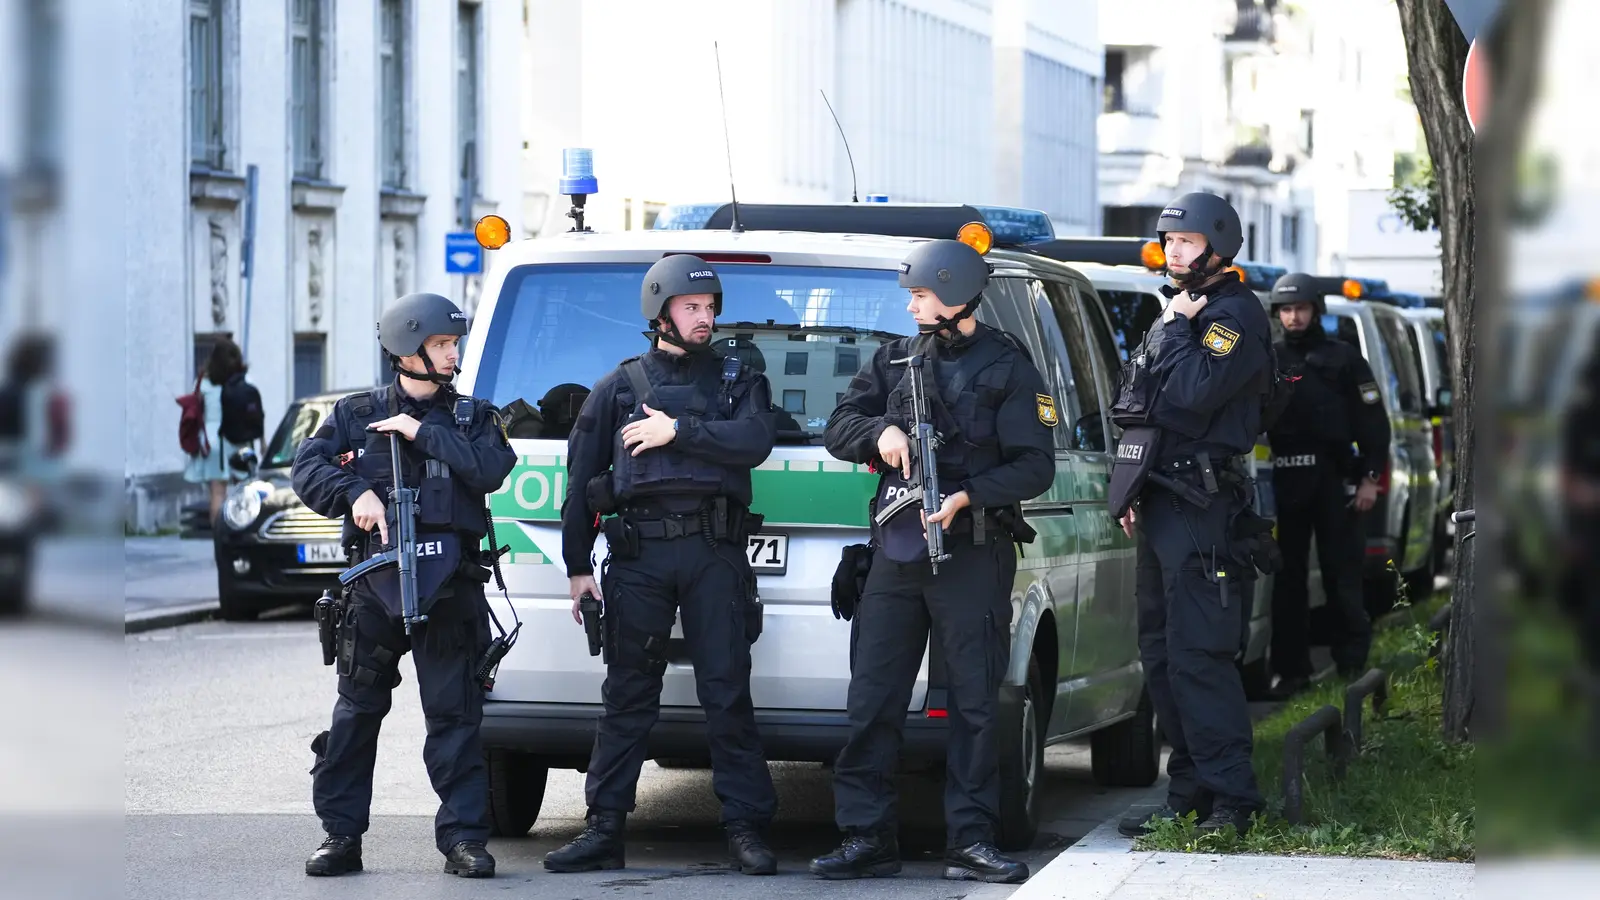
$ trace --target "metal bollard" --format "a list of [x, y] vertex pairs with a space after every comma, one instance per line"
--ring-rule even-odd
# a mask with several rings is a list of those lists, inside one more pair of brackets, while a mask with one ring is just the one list
[[1340, 711], [1332, 705], [1325, 705], [1290, 729], [1285, 738], [1283, 785], [1285, 819], [1292, 824], [1301, 824], [1303, 820], [1303, 796], [1304, 752], [1306, 742], [1321, 732], [1335, 779], [1342, 778], [1345, 758], [1344, 735]]
[[1388, 698], [1387, 675], [1382, 669], [1372, 668], [1358, 680], [1348, 685], [1345, 692], [1344, 715], [1344, 730], [1349, 753], [1358, 753], [1363, 743], [1364, 728], [1363, 724], [1362, 701], [1367, 695], [1371, 695], [1374, 715], [1381, 714]]

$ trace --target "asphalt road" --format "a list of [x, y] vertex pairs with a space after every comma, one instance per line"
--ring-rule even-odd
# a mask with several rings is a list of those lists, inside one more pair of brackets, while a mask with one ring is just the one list
[[[332, 670], [321, 666], [312, 623], [295, 618], [244, 624], [208, 622], [126, 636], [125, 891], [132, 898], [332, 897], [407, 900], [514, 890], [517, 896], [569, 900], [624, 897], [676, 898], [858, 896], [893, 898], [1003, 898], [1015, 888], [939, 881], [942, 830], [938, 783], [921, 776], [902, 779], [902, 820], [916, 824], [902, 850], [908, 862], [901, 878], [851, 883], [823, 883], [805, 874], [806, 861], [836, 844], [829, 773], [817, 765], [773, 764], [781, 809], [770, 839], [780, 856], [779, 876], [754, 880], [728, 872], [709, 771], [645, 767], [630, 828], [627, 870], [559, 876], [544, 872], [541, 857], [582, 829], [582, 775], [568, 771], [552, 772], [542, 817], [528, 838], [491, 840], [499, 877], [487, 883], [446, 877], [431, 838], [436, 805], [421, 759], [423, 724], [409, 657], [380, 743], [372, 826], [364, 841], [365, 873], [338, 879], [307, 879], [302, 862], [323, 838], [309, 800], [310, 740], [326, 726], [335, 696]], [[1149, 790], [1104, 790], [1091, 783], [1087, 749], [1069, 744], [1048, 751], [1045, 806], [1048, 823], [1025, 859], [1036, 869], [1106, 818], [1151, 795]]]

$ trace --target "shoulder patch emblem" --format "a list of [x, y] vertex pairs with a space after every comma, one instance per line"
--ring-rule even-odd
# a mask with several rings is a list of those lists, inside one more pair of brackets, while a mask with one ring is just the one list
[[1214, 355], [1219, 357], [1229, 355], [1237, 344], [1240, 337], [1239, 333], [1214, 322], [1205, 333], [1202, 339], [1203, 345]]
[[1358, 391], [1363, 402], [1369, 405], [1375, 405], [1380, 401], [1381, 395], [1378, 386], [1375, 382], [1370, 382], [1359, 385]]
[[1054, 398], [1046, 394], [1036, 394], [1037, 404], [1037, 415], [1040, 422], [1049, 427], [1057, 427], [1059, 421]]

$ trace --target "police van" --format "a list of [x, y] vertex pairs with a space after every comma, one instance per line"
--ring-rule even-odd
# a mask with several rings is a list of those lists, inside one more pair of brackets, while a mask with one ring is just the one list
[[[1066, 739], [1089, 738], [1095, 780], [1106, 785], [1149, 786], [1158, 776], [1159, 744], [1137, 649], [1134, 546], [1110, 517], [1105, 501], [1116, 434], [1107, 417], [1116, 384], [1121, 341], [1093, 284], [1076, 269], [1029, 249], [1054, 239], [1047, 215], [1013, 208], [869, 203], [803, 206], [752, 205], [722, 206], [691, 216], [666, 217], [681, 227], [608, 234], [578, 230], [530, 241], [507, 242], [503, 220], [485, 219], [479, 240], [493, 249], [460, 374], [461, 390], [527, 411], [561, 389], [571, 401], [625, 358], [648, 349], [636, 300], [647, 267], [669, 253], [693, 253], [716, 265], [725, 292], [716, 341], [742, 347], [741, 358], [765, 371], [780, 424], [776, 448], [753, 474], [753, 508], [766, 522], [747, 547], [765, 609], [765, 629], [753, 648], [752, 694], [767, 759], [831, 763], [845, 740], [851, 626], [831, 613], [830, 586], [843, 546], [867, 540], [867, 502], [878, 482], [866, 467], [836, 460], [822, 446], [825, 423], [848, 384], [878, 345], [915, 331], [896, 267], [918, 240], [962, 235], [994, 265], [977, 318], [1022, 340], [1057, 398], [1056, 475], [1052, 488], [1023, 507], [1038, 539], [1018, 548], [1011, 659], [1001, 698], [1002, 847], [1029, 845], [1037, 833], [1043, 748]], [[518, 466], [490, 500], [511, 600], [526, 628], [501, 667], [482, 719], [496, 834], [523, 835], [538, 818], [549, 769], [585, 769], [592, 748], [605, 670], [571, 617], [559, 519], [568, 486], [565, 453], [571, 412], [562, 418], [529, 413], [511, 433]], [[708, 747], [690, 662], [676, 626], [668, 648], [660, 717], [648, 743], [651, 758], [704, 763]], [[942, 763], [948, 726], [943, 660], [931, 645], [905, 713], [904, 768]], [[602, 535], [593, 552], [598, 563], [608, 552]]]

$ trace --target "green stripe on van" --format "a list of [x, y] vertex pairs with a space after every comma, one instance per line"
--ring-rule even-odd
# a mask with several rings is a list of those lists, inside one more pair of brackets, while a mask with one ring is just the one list
[[[831, 460], [770, 460], [751, 472], [755, 511], [764, 515], [769, 523], [863, 527], [867, 526], [867, 503], [876, 489], [877, 479], [865, 466]], [[557, 521], [568, 489], [565, 456], [523, 455], [500, 489], [490, 496], [490, 509], [496, 520]]]

